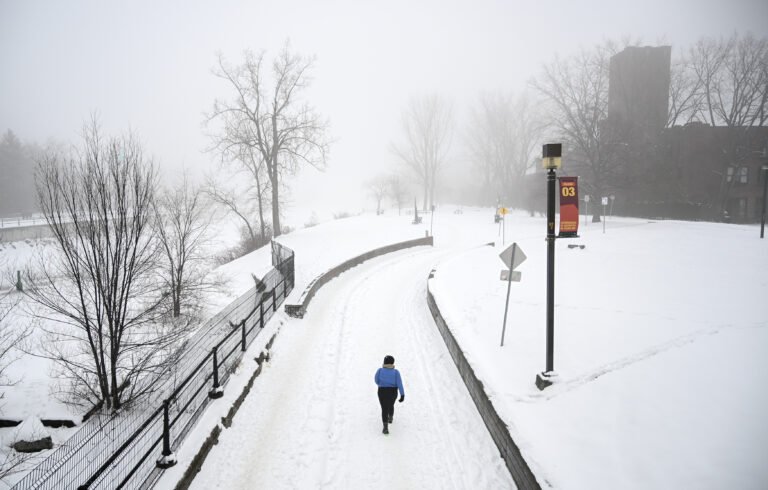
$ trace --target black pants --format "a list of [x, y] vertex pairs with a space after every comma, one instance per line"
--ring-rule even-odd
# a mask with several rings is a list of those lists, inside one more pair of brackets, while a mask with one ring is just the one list
[[396, 387], [378, 387], [378, 396], [382, 412], [382, 422], [386, 425], [388, 421], [388, 417], [394, 415], [394, 405], [397, 398], [398, 390]]

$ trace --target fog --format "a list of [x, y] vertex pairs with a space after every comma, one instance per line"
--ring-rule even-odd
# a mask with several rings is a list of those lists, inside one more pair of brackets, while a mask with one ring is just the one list
[[243, 50], [266, 51], [268, 61], [287, 41], [297, 53], [317, 56], [308, 101], [330, 121], [331, 151], [326, 172], [305, 169], [290, 182], [292, 202], [355, 211], [372, 204], [362, 184], [377, 174], [398, 167], [389, 145], [400, 137], [400, 114], [411, 96], [437, 92], [453, 101], [456, 129], [451, 158], [454, 163], [462, 160], [461, 134], [468, 109], [481, 91], [522, 91], [545, 62], [608, 39], [633, 38], [648, 44], [668, 44], [687, 47], [703, 36], [727, 36], [737, 31], [765, 36], [768, 5], [764, 0], [739, 0], [551, 1], [543, 2], [491, 1], [455, 2], [445, 0], [422, 2], [315, 1], [125, 2], [48, 2], [0, 0], [0, 132], [11, 128], [23, 142], [77, 142], [83, 122], [96, 112], [104, 129], [113, 134], [133, 129], [160, 164], [166, 180], [185, 167], [198, 175], [215, 168], [215, 156], [203, 151], [210, 143], [202, 130], [203, 113], [210, 109], [215, 97], [227, 97], [232, 88], [210, 74], [219, 52], [233, 63], [241, 62]]

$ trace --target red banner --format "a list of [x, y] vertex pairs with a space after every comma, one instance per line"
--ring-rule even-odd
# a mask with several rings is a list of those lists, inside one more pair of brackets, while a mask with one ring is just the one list
[[579, 220], [578, 199], [578, 188], [577, 181], [578, 177], [559, 177], [560, 203], [560, 224], [559, 237], [568, 237], [577, 236]]

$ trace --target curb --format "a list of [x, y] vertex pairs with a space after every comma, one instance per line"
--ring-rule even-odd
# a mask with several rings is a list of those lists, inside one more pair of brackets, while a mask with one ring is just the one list
[[[505, 423], [501, 419], [485, 391], [482, 383], [476, 376], [473, 370], [442, 316], [427, 281], [427, 302], [436, 325], [442, 337], [478, 411], [501, 455], [518, 489], [533, 490], [541, 490], [541, 486], [520, 452], [519, 448], [512, 438]], [[429, 274], [429, 279], [433, 278], [435, 270]]]
[[365, 261], [375, 257], [403, 249], [413, 247], [427, 245], [433, 245], [433, 236], [426, 237], [397, 243], [375, 249], [346, 261], [323, 273], [311, 281], [301, 295], [297, 303], [284, 305], [285, 311], [289, 316], [296, 318], [303, 318], [311, 299], [322, 286], [342, 273], [360, 264]]

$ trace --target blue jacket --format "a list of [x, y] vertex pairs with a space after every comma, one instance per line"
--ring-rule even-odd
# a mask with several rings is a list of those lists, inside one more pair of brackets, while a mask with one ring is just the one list
[[404, 390], [402, 380], [399, 371], [394, 368], [388, 368], [382, 367], [377, 370], [375, 376], [375, 383], [380, 387], [397, 387], [401, 396], [404, 396]]

